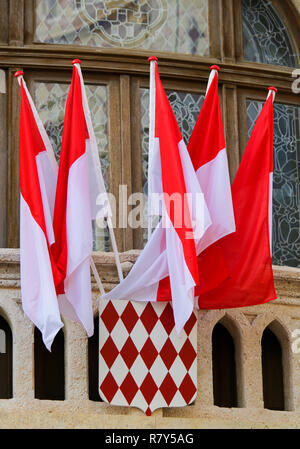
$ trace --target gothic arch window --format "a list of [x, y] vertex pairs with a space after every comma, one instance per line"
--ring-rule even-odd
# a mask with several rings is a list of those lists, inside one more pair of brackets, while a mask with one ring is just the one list
[[221, 407], [238, 407], [237, 398], [237, 385], [235, 347], [234, 341], [230, 333], [223, 324], [219, 322], [214, 327], [212, 335], [212, 348], [213, 370], [213, 385], [214, 405]]
[[275, 8], [270, 0], [242, 0], [243, 33], [244, 41], [244, 59], [250, 62], [254, 62], [291, 67], [297, 67], [297, 60], [295, 50], [286, 27]]
[[169, 52], [207, 55], [209, 51], [208, 6], [208, 0], [191, 0], [187, 1], [173, 0], [153, 0], [118, 2], [87, 0], [77, 0], [73, 2], [66, 2], [37, 0], [35, 14], [36, 23], [35, 38], [37, 42], [91, 46], [109, 48], [113, 47], [149, 49], [154, 50], [163, 50]]
[[[289, 266], [300, 267], [300, 162], [299, 157], [300, 135], [300, 106], [289, 104], [283, 104], [275, 102], [274, 105], [274, 157], [273, 180], [273, 215], [272, 238], [272, 260], [274, 265], [285, 265]], [[247, 99], [248, 136], [250, 136], [256, 120], [264, 103], [256, 100]]]
[[[66, 97], [71, 78], [71, 51], [82, 60], [82, 68], [106, 185], [116, 199], [117, 217], [119, 213], [119, 185], [127, 185], [127, 199], [133, 192], [147, 192], [148, 152], [148, 122], [149, 56], [154, 53], [159, 59], [160, 74], [184, 138], [188, 140], [203, 102], [210, 66], [215, 63], [221, 66], [219, 88], [231, 179], [235, 177], [248, 137], [247, 108], [249, 119], [255, 117], [248, 102], [263, 102], [270, 82], [278, 87], [276, 118], [279, 131], [275, 142], [277, 170], [274, 174], [274, 229], [273, 264], [299, 266], [299, 241], [298, 224], [299, 174], [297, 150], [299, 143], [299, 109], [300, 97], [291, 92], [292, 76], [287, 67], [296, 67], [299, 62], [300, 16], [292, 0], [147, 0], [140, 1], [78, 0], [25, 0], [23, 9], [19, 7], [19, 0], [3, 0], [3, 25], [0, 29], [0, 50], [4, 52], [0, 64], [9, 81], [17, 65], [24, 70], [26, 81], [58, 157]], [[0, 155], [2, 159], [0, 182], [0, 201], [6, 202], [0, 224], [0, 241], [3, 247], [19, 247], [18, 168], [18, 135], [12, 131], [18, 127], [19, 115], [19, 86], [15, 83], [8, 83], [7, 94], [0, 94], [0, 110], [10, 110], [9, 114], [0, 114]], [[119, 252], [142, 248], [145, 243], [145, 229], [124, 227], [117, 219], [115, 231]], [[111, 251], [110, 242], [107, 232], [94, 226], [94, 249], [98, 251]]]
[[35, 327], [34, 336], [34, 371], [35, 393], [35, 398], [43, 400], [65, 400], [65, 371], [64, 348], [64, 334], [62, 328], [57, 334], [52, 344], [51, 352], [47, 350], [42, 340], [42, 336], [39, 330]]
[[274, 410], [285, 410], [284, 383], [284, 379], [282, 349], [281, 345], [276, 335], [268, 326], [264, 331], [261, 342], [262, 356], [263, 395], [264, 403], [264, 408]]
[[99, 315], [94, 320], [94, 332], [93, 336], [88, 339], [88, 371], [89, 393], [89, 399], [97, 402], [102, 401], [99, 394], [99, 358], [98, 354], [99, 350]]
[[9, 325], [5, 319], [0, 316], [0, 399], [8, 399], [12, 397], [12, 333]]

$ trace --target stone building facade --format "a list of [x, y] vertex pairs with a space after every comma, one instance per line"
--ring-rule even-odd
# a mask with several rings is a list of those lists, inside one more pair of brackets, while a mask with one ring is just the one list
[[[299, 250], [300, 232], [299, 201], [300, 95], [291, 91], [293, 69], [299, 67], [300, 29], [300, 1], [236, 0], [185, 0], [185, 8], [180, 17], [183, 28], [175, 37], [164, 25], [168, 13], [165, 0], [140, 2], [153, 9], [153, 21], [135, 33], [133, 26], [125, 32], [120, 23], [113, 29], [103, 24], [113, 19], [104, 16], [101, 27], [95, 19], [90, 1], [81, 1], [81, 8], [71, 24], [67, 20], [74, 12], [72, 1], [58, 0], [54, 2], [3, 0], [0, 11], [0, 65], [2, 84], [0, 91], [0, 248], [0, 374], [0, 428], [300, 428], [300, 340], [300, 263]], [[286, 181], [285, 187], [277, 181], [274, 211], [276, 235], [273, 251], [275, 285], [278, 298], [268, 304], [241, 309], [198, 311], [198, 393], [194, 403], [186, 408], [156, 410], [149, 418], [136, 408], [112, 407], [96, 399], [90, 390], [95, 368], [95, 340], [89, 342], [82, 327], [65, 319], [60, 343], [63, 365], [63, 391], [59, 399], [43, 398], [43, 393], [38, 393], [44, 374], [37, 358], [44, 356], [38, 349], [38, 337], [32, 324], [23, 312], [21, 304], [18, 234], [18, 170], [17, 166], [19, 93], [12, 76], [15, 69], [22, 69], [58, 156], [63, 106], [70, 79], [70, 58], [77, 56], [83, 60], [82, 70], [87, 80], [89, 98], [106, 182], [109, 190], [117, 194], [119, 184], [128, 184], [128, 194], [145, 188], [147, 168], [147, 107], [148, 67], [146, 59], [154, 51], [159, 57], [162, 79], [174, 110], [193, 110], [189, 117], [176, 116], [187, 135], [200, 108], [210, 64], [220, 64], [220, 93], [231, 177], [235, 175], [245, 144], [269, 85], [273, 84], [279, 89], [278, 102], [275, 118], [278, 158], [289, 147], [294, 168], [290, 171], [284, 164], [277, 169]], [[116, 268], [106, 235], [98, 234], [96, 229], [94, 259], [107, 291], [118, 282]], [[144, 243], [143, 231], [119, 228], [116, 232], [123, 271], [127, 273], [134, 263]], [[264, 13], [269, 21], [269, 33], [260, 36], [261, 46], [254, 51], [258, 37], [250, 19], [254, 16], [258, 20]], [[231, 376], [218, 386], [217, 349], [224, 348], [224, 368]], [[291, 209], [282, 209], [281, 192], [287, 192], [289, 186], [291, 192]], [[97, 286], [93, 281], [94, 312], [97, 317]], [[221, 387], [232, 391], [227, 397], [217, 395]], [[191, 26], [188, 14], [196, 16], [198, 25]], [[283, 133], [281, 124], [285, 119], [290, 131]], [[280, 47], [283, 38], [283, 51], [274, 52], [274, 45]], [[146, 32], [156, 36], [150, 43]], [[51, 10], [46, 10], [49, 3], [57, 5]], [[220, 346], [220, 338], [229, 342]], [[272, 41], [274, 34], [279, 40]]]
[[[88, 340], [82, 327], [78, 324], [64, 319], [65, 357], [65, 401], [41, 400], [35, 398], [34, 383], [34, 328], [31, 322], [25, 317], [21, 307], [19, 269], [19, 250], [5, 249], [1, 251], [1, 292], [0, 301], [1, 313], [10, 325], [13, 336], [13, 398], [0, 400], [0, 428], [8, 428], [187, 428], [299, 428], [300, 416], [300, 347], [297, 349], [297, 338], [293, 338], [293, 332], [300, 328], [300, 283], [299, 268], [274, 267], [275, 281], [278, 299], [269, 304], [242, 309], [207, 311], [198, 311], [198, 394], [194, 403], [186, 408], [156, 410], [149, 418], [141, 410], [124, 407], [111, 407], [103, 402], [96, 402], [89, 399]], [[218, 322], [222, 323], [232, 335], [235, 347], [237, 382], [237, 407], [227, 408], [214, 405], [212, 371], [212, 336], [213, 328]], [[284, 411], [268, 410], [264, 408], [261, 354], [261, 341], [264, 330], [269, 326], [277, 337], [282, 349], [284, 396]], [[105, 280], [104, 289], [110, 289], [117, 281], [117, 275], [112, 254], [96, 252], [94, 258], [98, 269]], [[127, 251], [120, 256], [124, 273], [128, 272], [137, 257], [138, 251]], [[95, 316], [97, 313], [97, 286], [93, 283]], [[291, 349], [294, 342], [295, 352]]]

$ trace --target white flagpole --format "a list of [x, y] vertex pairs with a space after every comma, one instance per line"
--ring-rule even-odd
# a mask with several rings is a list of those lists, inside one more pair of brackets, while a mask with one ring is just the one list
[[268, 90], [269, 91], [267, 96], [267, 100], [271, 95], [272, 94], [273, 96], [273, 103], [274, 103], [277, 91], [277, 88], [273, 87], [269, 87]]
[[150, 179], [152, 171], [153, 150], [155, 133], [155, 65], [157, 62], [157, 58], [154, 56], [152, 56], [147, 59], [150, 63], [150, 74], [149, 97], [149, 142], [148, 163], [148, 241], [150, 237], [152, 232], [152, 212], [149, 208], [151, 205], [151, 179]]
[[218, 76], [218, 73], [220, 70], [219, 66], [215, 65], [212, 65], [210, 68], [211, 71], [210, 74], [207, 85], [206, 93], [205, 96], [206, 96], [213, 80], [216, 73]]
[[[80, 63], [82, 62], [78, 59], [73, 59], [72, 64], [76, 66], [81, 80], [84, 110], [87, 122], [89, 133], [91, 138], [94, 142], [95, 146], [91, 145], [93, 160], [94, 164], [97, 175], [97, 180], [99, 187], [99, 191], [105, 190], [100, 161], [99, 153], [94, 151], [95, 148], [97, 148], [96, 140], [93, 129], [88, 102], [85, 89], [84, 84]], [[110, 205], [107, 217], [107, 224], [109, 231], [116, 264], [119, 280], [122, 281], [123, 279], [123, 275], [118, 251], [115, 236], [111, 219], [110, 214]]]
[[[269, 208], [268, 212], [269, 224], [269, 233], [270, 249], [270, 253], [272, 257], [272, 228], [273, 222], [272, 224], [273, 214], [273, 171], [269, 176]], [[268, 93], [267, 100], [272, 94], [272, 99], [273, 103], [274, 103], [276, 95], [278, 91], [275, 87], [269, 87], [268, 89]]]
[[101, 280], [97, 270], [96, 266], [92, 257], [91, 255], [90, 260], [90, 265], [95, 279], [98, 287], [101, 294], [102, 295], [106, 294]]
[[120, 261], [119, 254], [117, 247], [115, 236], [113, 229], [112, 221], [110, 216], [108, 216], [107, 219], [107, 223], [110, 234], [111, 241], [113, 250], [115, 257], [115, 261], [120, 282], [121, 281], [123, 280], [123, 274]]

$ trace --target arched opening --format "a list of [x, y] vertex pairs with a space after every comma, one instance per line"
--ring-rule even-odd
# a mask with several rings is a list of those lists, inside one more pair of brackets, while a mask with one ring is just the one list
[[284, 389], [283, 369], [282, 358], [282, 348], [276, 336], [268, 326], [264, 332], [261, 340], [262, 358], [263, 393], [264, 403], [264, 408], [274, 410], [285, 410]]
[[213, 385], [214, 405], [221, 407], [237, 407], [237, 382], [235, 356], [235, 347], [233, 339], [229, 331], [221, 323], [217, 323], [214, 328], [212, 335], [212, 347], [213, 369]]
[[35, 327], [34, 338], [34, 367], [35, 389], [35, 398], [46, 400], [65, 400], [65, 381], [64, 358], [64, 335], [62, 330], [59, 331], [54, 340], [51, 348], [51, 352], [48, 351], [42, 340], [42, 336], [39, 330]]
[[98, 378], [99, 380], [99, 358], [98, 354], [99, 350], [99, 317], [97, 316], [94, 320], [94, 332], [93, 336], [88, 339], [88, 371], [89, 393], [89, 399], [93, 401], [97, 401], [102, 402], [99, 393]]
[[275, 65], [291, 67], [297, 67], [297, 61], [296, 52], [286, 27], [277, 10], [270, 0], [242, 0], [242, 15], [243, 27], [244, 49], [244, 60], [251, 62], [256, 62]]
[[9, 325], [4, 318], [0, 316], [0, 399], [7, 399], [12, 398], [12, 333]]

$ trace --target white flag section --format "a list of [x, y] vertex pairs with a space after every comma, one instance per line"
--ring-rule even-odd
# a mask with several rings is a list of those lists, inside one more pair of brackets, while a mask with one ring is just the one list
[[[270, 250], [271, 255], [272, 257], [272, 233], [273, 213], [273, 159], [271, 162], [271, 168], [269, 176], [269, 207], [268, 211], [269, 229]], [[277, 91], [277, 89], [272, 87], [269, 91], [267, 99], [272, 95], [273, 103], [274, 103]]]
[[203, 238], [199, 243], [199, 248], [200, 252], [221, 238], [235, 231], [235, 224], [231, 193], [231, 188], [223, 127], [218, 92], [218, 66], [212, 66], [207, 88], [205, 99], [192, 134], [188, 144], [188, 150], [205, 197], [211, 218], [212, 224], [206, 232]]
[[21, 273], [21, 286], [22, 306], [24, 311], [37, 328], [41, 331], [44, 344], [50, 350], [54, 337], [63, 325], [60, 316], [53, 277], [54, 266], [50, 251], [50, 246], [54, 241], [54, 235], [52, 223], [57, 173], [57, 166], [52, 147], [32, 100], [22, 76], [23, 72], [16, 72], [21, 89], [20, 133], [19, 141], [20, 193], [20, 251]]
[[[105, 217], [112, 216], [111, 210], [103, 178], [99, 156], [98, 147], [92, 123], [87, 97], [80, 65], [80, 60], [76, 59], [72, 61], [73, 66], [77, 71], [80, 79], [82, 99], [82, 104], [89, 138], [86, 141], [86, 150], [88, 165], [88, 177], [89, 183], [90, 203], [92, 220], [100, 216]], [[98, 195], [101, 195], [101, 204], [99, 201]]]
[[[116, 265], [120, 282], [123, 278], [123, 275], [111, 219], [112, 213], [108, 196], [106, 190], [102, 173], [98, 148], [94, 131], [84, 83], [80, 65], [81, 62], [78, 58], [72, 61], [73, 66], [77, 69], [81, 85], [82, 99], [82, 103], [89, 137], [86, 141], [86, 150], [88, 165], [89, 188], [90, 198], [91, 215], [92, 219], [106, 218], [112, 246], [114, 252]], [[91, 266], [99, 287], [104, 292], [102, 284], [93, 262], [91, 259]]]
[[[67, 99], [58, 176], [53, 223], [55, 242], [51, 247], [55, 263], [58, 269], [55, 273], [55, 284], [59, 299], [60, 309], [63, 315], [82, 324], [89, 337], [94, 333], [90, 270], [90, 266], [92, 250], [92, 220], [96, 215], [96, 199], [99, 194], [106, 195], [100, 164], [95, 137], [92, 125], [81, 72], [78, 60], [74, 60], [72, 81]], [[106, 205], [100, 213], [106, 217], [111, 213], [107, 200]]]
[[[212, 66], [207, 88], [205, 99], [187, 147], [197, 177], [205, 198], [211, 219], [211, 226], [207, 227], [206, 231], [202, 238], [196, 241], [196, 250], [198, 258], [198, 265], [199, 281], [195, 290], [196, 296], [205, 291], [211, 289], [229, 276], [225, 259], [222, 253], [218, 252], [218, 257], [214, 257], [213, 251], [203, 256], [205, 250], [223, 237], [235, 231], [235, 224], [231, 193], [231, 189], [222, 119], [218, 93], [218, 66]], [[150, 138], [149, 155], [151, 162], [149, 169], [149, 196], [152, 200], [149, 209], [149, 215], [160, 215], [161, 211], [155, 200], [155, 192], [162, 190], [160, 167], [159, 147]], [[169, 279], [165, 279], [160, 283], [158, 301], [170, 301], [172, 297], [171, 288]], [[207, 268], [211, 263], [207, 264], [207, 257], [213, 258], [218, 276]], [[150, 92], [156, 88], [150, 82]], [[150, 110], [150, 123], [153, 111]], [[155, 64], [152, 60], [151, 65]]]
[[156, 215], [161, 216], [162, 212], [161, 203], [157, 203], [156, 198], [157, 193], [163, 193], [161, 171], [160, 154], [159, 143], [158, 139], [155, 139], [155, 105], [156, 101], [155, 84], [155, 70], [157, 58], [155, 57], [149, 57], [150, 65], [150, 75], [149, 98], [149, 141], [148, 164], [148, 217], [149, 215], [148, 224], [148, 239], [152, 231], [152, 217]]
[[161, 83], [156, 62], [155, 65], [155, 90], [155, 127], [154, 146], [160, 154], [161, 189], [158, 193], [162, 193], [162, 219], [150, 238], [146, 246], [125, 280], [102, 298], [109, 299], [118, 299], [142, 301], [158, 301], [160, 281], [169, 275], [171, 289], [174, 318], [177, 332], [180, 333], [193, 311], [194, 297], [194, 288], [198, 281], [198, 270], [196, 248], [204, 233], [211, 223], [207, 207], [194, 169], [186, 147], [182, 139], [176, 120]]
[[[222, 252], [218, 251], [218, 257], [214, 257], [214, 250], [210, 250], [215, 242], [236, 231], [229, 173], [221, 111], [218, 93], [218, 66], [212, 66], [205, 98], [192, 134], [188, 144], [188, 149], [197, 177], [202, 188], [211, 218], [212, 224], [207, 230], [197, 247], [199, 278], [199, 283], [195, 290], [196, 296], [213, 288], [229, 276], [226, 260]], [[216, 268], [215, 273], [207, 268], [214, 264]], [[210, 246], [209, 255], [204, 251]], [[208, 262], [208, 258], [213, 259]]]

